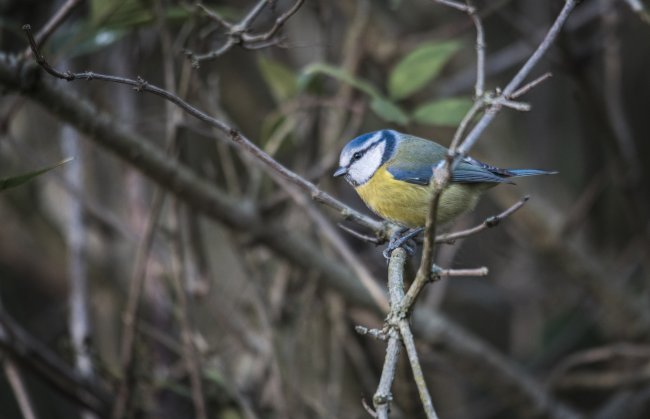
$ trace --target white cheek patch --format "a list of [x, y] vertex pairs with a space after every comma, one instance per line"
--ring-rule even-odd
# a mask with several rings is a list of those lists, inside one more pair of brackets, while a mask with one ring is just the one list
[[379, 130], [371, 137], [363, 142], [363, 143], [352, 149], [345, 148], [339, 159], [339, 167], [347, 167], [350, 163], [354, 154], [357, 152], [362, 150], [368, 146], [368, 144], [371, 144], [379, 140], [382, 134]]
[[348, 174], [353, 181], [359, 185], [366, 183], [372, 176], [380, 166], [381, 166], [386, 144], [382, 141], [366, 152], [360, 160], [353, 162], [349, 169]]

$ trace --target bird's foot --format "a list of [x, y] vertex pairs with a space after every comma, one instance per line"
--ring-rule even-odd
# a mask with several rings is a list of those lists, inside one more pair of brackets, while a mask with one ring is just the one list
[[386, 259], [390, 259], [392, 252], [396, 249], [400, 247], [404, 248], [409, 255], [413, 255], [415, 251], [415, 244], [407, 243], [425, 229], [421, 228], [407, 229], [406, 228], [398, 230], [392, 235], [386, 248], [382, 253]]

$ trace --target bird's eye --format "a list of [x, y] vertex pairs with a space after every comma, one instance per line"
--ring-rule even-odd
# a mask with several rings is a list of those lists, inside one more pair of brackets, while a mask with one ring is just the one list
[[352, 157], [353, 162], [354, 161], [358, 160], [362, 157], [362, 153], [360, 152], [355, 152]]

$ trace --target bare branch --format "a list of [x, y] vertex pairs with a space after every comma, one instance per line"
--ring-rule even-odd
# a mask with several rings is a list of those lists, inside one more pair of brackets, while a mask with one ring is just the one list
[[310, 195], [313, 199], [338, 211], [346, 219], [354, 221], [381, 235], [386, 230], [383, 222], [375, 220], [355, 210], [318, 188], [312, 183], [283, 166], [258, 147], [242, 134], [222, 121], [208, 115], [194, 107], [178, 96], [147, 82], [140, 77], [136, 80], [91, 72], [73, 73], [69, 71], [64, 73], [53, 68], [40, 53], [37, 45], [31, 33], [31, 28], [28, 24], [23, 26], [34, 51], [34, 55], [37, 61], [47, 72], [56, 77], [70, 81], [75, 80], [100, 80], [132, 86], [136, 91], [153, 93], [175, 104], [192, 116], [210, 125], [226, 135], [237, 145], [239, 149], [254, 157], [253, 161], [257, 163], [271, 175], [276, 180], [283, 178]]
[[293, 5], [282, 14], [276, 18], [272, 27], [264, 33], [252, 34], [248, 33], [252, 24], [262, 11], [271, 2], [268, 0], [259, 0], [246, 16], [242, 20], [237, 23], [231, 23], [215, 12], [208, 9], [207, 7], [200, 3], [196, 5], [212, 19], [227, 29], [227, 38], [224, 44], [217, 49], [207, 53], [198, 55], [191, 52], [187, 54], [191, 60], [194, 67], [198, 68], [200, 62], [214, 59], [222, 55], [236, 45], [240, 45], [244, 48], [251, 49], [258, 49], [277, 44], [279, 40], [276, 36], [277, 32], [282, 28], [287, 20], [297, 12], [304, 2], [304, 0], [296, 0]]
[[[507, 98], [511, 96], [529, 74], [557, 37], [560, 31], [576, 4], [576, 0], [566, 0], [563, 8], [544, 38], [538, 47], [518, 72], [503, 90], [501, 96]], [[501, 107], [499, 103], [495, 103], [487, 110], [485, 114], [466, 137], [458, 149], [459, 155], [466, 155], [478, 139], [485, 129], [492, 121]]]
[[436, 237], [436, 243], [445, 243], [452, 244], [456, 240], [476, 234], [486, 229], [497, 226], [502, 220], [508, 217], [525, 205], [528, 201], [530, 197], [526, 195], [525, 197], [501, 213], [497, 215], [489, 217], [486, 219], [479, 225], [469, 229], [452, 233], [443, 234]]
[[483, 96], [485, 89], [485, 51], [486, 47], [482, 22], [475, 8], [470, 0], [466, 0], [468, 7], [467, 12], [476, 27], [476, 38], [477, 68], [475, 91], [475, 98], [479, 98]]
[[[556, 37], [571, 11], [575, 6], [575, 0], [567, 0], [564, 7], [549, 30], [541, 44], [502, 92], [494, 98], [489, 98], [490, 105], [483, 116], [459, 146], [457, 142], [452, 142], [446, 159], [441, 161], [438, 167], [434, 168], [431, 186], [433, 191], [425, 227], [423, 252], [421, 262], [415, 279], [407, 292], [402, 305], [402, 313], [408, 312], [415, 301], [420, 291], [430, 279], [434, 248], [437, 212], [441, 194], [447, 186], [454, 166], [479, 138], [483, 131], [495, 117], [497, 112], [508, 102], [511, 94], [515, 91], [548, 49]], [[475, 104], [457, 130], [455, 140], [461, 137], [457, 132], [464, 129], [467, 123], [471, 120], [470, 116], [477, 112], [480, 106]], [[508, 106], [517, 106], [512, 103], [508, 103]], [[481, 98], [477, 102], [489, 99]]]
[[[82, 0], [67, 0], [57, 11], [36, 35], [35, 37], [37, 44], [42, 46], [54, 32], [74, 10], [78, 6], [81, 4]], [[29, 48], [23, 53], [24, 57], [29, 57], [33, 50], [34, 49]]]
[[[378, 418], [387, 419], [392, 399], [391, 387], [394, 379], [401, 346], [400, 337], [398, 331], [395, 327], [388, 328], [388, 341], [384, 363], [378, 387], [373, 398], [373, 404]], [[394, 315], [396, 307], [398, 308], [404, 295], [403, 287], [404, 281], [404, 267], [406, 260], [406, 254], [405, 250], [401, 248], [397, 248], [391, 255], [388, 270], [388, 285], [391, 310], [389, 317]]]
[[487, 276], [489, 272], [488, 267], [475, 268], [471, 269], [444, 269], [437, 267], [439, 266], [434, 265], [432, 269], [432, 273], [434, 278], [447, 277], [478, 277]]
[[438, 418], [428, 389], [426, 383], [419, 360], [412, 332], [411, 332], [408, 320], [402, 319], [399, 323], [399, 328], [406, 350], [411, 367], [413, 375], [424, 410], [428, 419], [436, 419]]
[[511, 99], [515, 99], [525, 94], [529, 91], [549, 78], [552, 77], [552, 73], [548, 72], [543, 74], [543, 75], [532, 81], [523, 86], [514, 92], [508, 97]]
[[382, 244], [382, 243], [386, 241], [381, 241], [375, 236], [371, 236], [363, 234], [341, 223], [338, 223], [339, 228], [340, 228], [353, 236], [363, 241], [375, 244], [376, 245]]

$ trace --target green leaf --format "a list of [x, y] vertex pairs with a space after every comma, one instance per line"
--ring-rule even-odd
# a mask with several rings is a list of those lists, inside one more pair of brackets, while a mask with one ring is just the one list
[[391, 98], [395, 100], [406, 98], [424, 86], [436, 77], [455, 52], [460, 49], [462, 43], [455, 41], [446, 41], [448, 42], [425, 43], [419, 46], [412, 51], [397, 64], [393, 69], [389, 77], [388, 90]]
[[409, 120], [408, 115], [392, 102], [386, 99], [380, 98], [374, 98], [370, 104], [370, 108], [379, 116], [383, 119], [388, 122], [394, 122], [399, 124], [404, 125], [408, 124]]
[[6, 178], [0, 178], [0, 191], [3, 191], [15, 187], [19, 186], [49, 171], [69, 162], [74, 159], [68, 158], [54, 165], [50, 166], [34, 171], [19, 175]]
[[352, 86], [368, 95], [371, 99], [370, 108], [380, 117], [386, 121], [406, 125], [409, 119], [407, 114], [397, 105], [383, 95], [378, 88], [368, 81], [353, 76], [341, 69], [327, 64], [318, 63], [307, 66], [303, 71], [299, 80], [299, 85], [303, 90], [309, 83], [315, 74], [321, 74], [327, 75]]
[[380, 97], [382, 96], [378, 88], [365, 80], [353, 76], [341, 69], [331, 65], [322, 63], [317, 63], [307, 66], [303, 71], [301, 77], [300, 86], [305, 87], [314, 75], [321, 74], [327, 75], [352, 86], [364, 92], [373, 98]]
[[278, 62], [261, 56], [258, 60], [258, 66], [262, 74], [262, 75], [270, 89], [272, 94], [277, 102], [281, 102], [295, 95], [298, 87], [296, 75], [289, 68]]
[[[92, 27], [99, 28], [122, 29], [137, 26], [147, 25], [155, 23], [156, 19], [153, 6], [150, 2], [139, 0], [91, 0], [90, 7], [89, 22]], [[189, 8], [178, 6], [172, 6], [164, 10], [164, 17], [168, 20], [172, 22], [184, 21], [191, 16], [192, 12]]]
[[470, 98], [462, 97], [449, 98], [428, 102], [418, 107], [413, 113], [412, 117], [414, 121], [422, 124], [446, 126], [457, 126], [472, 106], [473, 102]]

